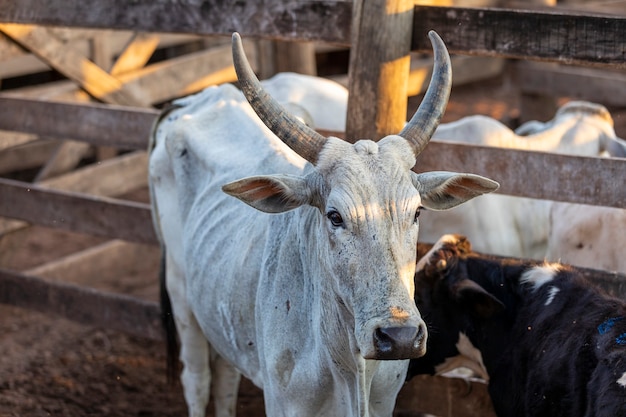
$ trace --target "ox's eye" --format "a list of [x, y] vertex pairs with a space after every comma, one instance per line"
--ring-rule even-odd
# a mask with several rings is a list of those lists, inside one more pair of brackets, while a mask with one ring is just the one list
[[414, 223], [417, 223], [418, 221], [419, 215], [420, 217], [421, 208], [418, 208], [415, 213], [414, 218]]
[[342, 215], [341, 217], [340, 213], [335, 210], [330, 210], [326, 215], [326, 216], [334, 227], [342, 227], [344, 223], [343, 220]]

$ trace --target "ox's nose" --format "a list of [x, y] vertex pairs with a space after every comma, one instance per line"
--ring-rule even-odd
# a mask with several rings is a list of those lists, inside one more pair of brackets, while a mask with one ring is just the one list
[[382, 360], [392, 360], [416, 358], [424, 355], [426, 343], [426, 327], [423, 322], [416, 326], [383, 327], [375, 329], [373, 338], [376, 355], [375, 359]]

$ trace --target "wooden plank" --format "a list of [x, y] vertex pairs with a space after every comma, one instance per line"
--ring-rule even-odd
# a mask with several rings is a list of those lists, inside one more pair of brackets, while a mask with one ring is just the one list
[[[22, 272], [28, 275], [80, 285], [89, 285], [104, 290], [115, 290], [115, 288], [103, 288], [103, 283], [112, 282], [114, 287], [120, 287], [120, 278], [129, 272], [145, 269], [158, 262], [160, 248], [150, 245], [143, 245], [117, 240], [112, 240], [54, 260]], [[129, 291], [120, 291], [126, 293]]]
[[[0, 32], [0, 60], [2, 64], [0, 66], [0, 78], [6, 78], [20, 76], [39, 72], [50, 71], [51, 67], [5, 35]], [[50, 28], [51, 32], [56, 36], [61, 38], [63, 42], [68, 48], [72, 48], [77, 50], [82, 54], [86, 56], [90, 53], [91, 47], [88, 31], [75, 29], [71, 31], [61, 28]]]
[[302, 74], [317, 76], [317, 69], [315, 51], [315, 45], [311, 42], [279, 42], [275, 43], [275, 59], [277, 72], [294, 72]]
[[493, 9], [449, 8], [419, 6], [415, 8], [412, 50], [429, 52], [431, 48], [426, 36], [427, 30], [435, 29], [445, 42], [451, 53], [542, 60], [572, 64], [591, 65], [609, 65], [615, 68], [626, 68], [626, 51], [623, 46], [626, 42], [626, 16], [588, 16], [545, 11], [540, 12], [517, 10]]
[[43, 181], [39, 185], [48, 188], [108, 197], [122, 195], [146, 186], [148, 181], [147, 174], [148, 160], [147, 151], [136, 151], [81, 168], [66, 174]]
[[39, 138], [35, 135], [15, 132], [5, 131], [0, 130], [0, 152], [17, 146], [24, 145], [28, 143], [33, 142]]
[[[505, 60], [500, 58], [486, 57], [462, 56], [451, 56], [453, 72], [453, 78], [452, 83], [453, 87], [471, 83], [494, 77], [502, 73], [505, 66]], [[413, 96], [421, 94], [425, 92], [428, 86], [432, 72], [432, 67], [433, 63], [432, 58], [428, 59], [412, 58], [407, 91], [408, 96]], [[347, 87], [348, 85], [348, 75], [334, 75], [326, 77]]]
[[[618, 181], [608, 180], [623, 177], [624, 161], [618, 158], [608, 159], [575, 157], [505, 149], [478, 147], [433, 141], [427, 148], [418, 166], [420, 170], [443, 169], [470, 172], [485, 175], [500, 182], [502, 193], [507, 194], [615, 207], [624, 207], [626, 203], [626, 192]], [[0, 106], [5, 109], [18, 109], [22, 104], [22, 109], [11, 116], [12, 112], [0, 112], [0, 129], [17, 129], [25, 127], [39, 134], [61, 130], [61, 137], [80, 136], [85, 140], [105, 145], [120, 144], [119, 139], [110, 138], [111, 132], [110, 126], [117, 126], [114, 133], [125, 139], [124, 146], [134, 145], [136, 149], [145, 149], [149, 132], [157, 112], [153, 110], [133, 109], [101, 105], [76, 105], [56, 103], [52, 105], [45, 102], [0, 98]], [[69, 114], [72, 120], [65, 121]], [[92, 125], [99, 125], [95, 131]]]
[[90, 151], [90, 146], [88, 143], [73, 141], [64, 141], [55, 151], [49, 159], [48, 159], [35, 178], [34, 182], [38, 182], [67, 172], [77, 167], [80, 162]]
[[145, 301], [119, 294], [106, 293], [89, 288], [68, 284], [48, 282], [40, 278], [21, 274], [10, 270], [0, 269], [0, 303], [26, 308], [46, 314], [51, 314], [87, 325], [111, 329], [141, 337], [157, 340], [163, 340], [162, 328], [160, 324], [160, 309], [157, 303]]
[[141, 243], [157, 244], [157, 240], [153, 230], [149, 204], [138, 203], [63, 191], [55, 191], [33, 184], [0, 178], [0, 193], [3, 197], [0, 201], [0, 216], [9, 217], [40, 225], [74, 231], [87, 234], [121, 239]]
[[[226, 45], [189, 54], [151, 65], [143, 69], [129, 73], [120, 75], [119, 79], [128, 87], [144, 91], [146, 99], [151, 103], [158, 103], [197, 92], [206, 87], [223, 83], [236, 81], [237, 77], [232, 62], [231, 45]], [[256, 69], [256, 50], [250, 42], [245, 42], [245, 49], [253, 68]]]
[[[39, 185], [44, 187], [98, 196], [115, 197], [138, 189], [147, 185], [147, 168], [148, 160], [147, 153], [142, 150], [78, 169], [74, 171], [57, 177], [42, 181]], [[5, 219], [0, 218], [0, 236], [28, 227], [29, 223], [17, 220]]]
[[500, 183], [499, 193], [510, 195], [594, 205], [598, 205], [621, 208], [626, 207], [626, 188], [615, 178], [623, 178], [626, 167], [626, 160], [619, 158], [605, 158], [583, 157], [517, 150], [441, 142], [432, 140], [425, 150], [418, 158], [416, 168], [420, 171], [445, 170], [472, 173], [486, 176]]
[[410, 38], [413, 9], [412, 0], [356, 0], [354, 3], [351, 39], [353, 44], [350, 52], [348, 109], [346, 132], [350, 141], [365, 138], [376, 140], [385, 136], [398, 133], [406, 123], [408, 77], [410, 66]]
[[39, 167], [47, 161], [50, 156], [59, 145], [59, 141], [30, 141], [22, 145], [0, 152], [0, 175], [16, 171]]
[[79, 89], [73, 81], [69, 80], [61, 80], [38, 84], [30, 85], [19, 88], [0, 92], [0, 97], [32, 98], [39, 100], [49, 100], [67, 102], [86, 102], [90, 100], [90, 96], [84, 91]]
[[159, 44], [160, 38], [157, 34], [141, 33], [136, 33], [117, 59], [109, 72], [112, 76], [117, 76], [121, 74], [136, 70], [145, 66], [156, 50]]
[[616, 297], [626, 300], [626, 274], [608, 271], [595, 270], [586, 268], [577, 267], [585, 278], [601, 288], [609, 294]]
[[419, 413], [438, 416], [471, 417], [496, 417], [487, 389], [487, 385], [483, 382], [439, 376], [420, 375], [413, 378], [403, 386], [396, 401], [394, 416], [398, 417], [424, 415]]
[[5, 96], [0, 98], [0, 106], [3, 110], [0, 114], [0, 129], [24, 132], [42, 136], [83, 141], [96, 145], [107, 146], [112, 146], [124, 149], [147, 149], [148, 138], [154, 121], [159, 114], [158, 110], [131, 108], [120, 106], [91, 103], [75, 104], [26, 99]]
[[235, 2], [225, 2], [221, 0], [209, 0], [201, 2], [156, 2], [152, 0], [109, 0], [105, 2], [97, 0], [48, 0], [44, 2], [37, 0], [0, 0], [0, 22], [6, 22], [75, 27], [107, 28], [151, 32], [191, 33], [213, 35], [231, 35], [233, 31], [239, 31], [243, 37], [264, 37], [286, 40], [298, 39], [305, 40], [316, 40], [349, 44], [352, 3], [345, 0], [326, 0], [311, 2], [274, 2], [270, 4], [253, 1]]
[[[105, 2], [93, 0], [51, 0], [43, 3], [37, 0], [0, 0], [0, 21], [49, 25], [120, 29], [150, 32], [167, 32], [229, 35], [235, 30], [241, 32], [244, 37], [263, 37], [286, 40], [318, 40], [343, 45], [350, 45], [352, 5], [349, 1], [278, 2], [270, 7], [250, 1], [230, 3], [214, 0], [199, 3], [167, 2], [112, 0]], [[567, 15], [557, 12], [533, 12], [517, 10], [474, 9], [416, 6], [412, 50], [430, 52], [430, 46], [425, 35], [428, 29], [436, 29], [453, 53], [523, 58], [533, 57], [561, 62], [607, 64], [623, 69], [626, 64], [621, 46], [626, 44], [624, 16], [598, 16]]]
[[519, 61], [514, 64], [515, 81], [517, 86], [523, 93], [540, 94], [549, 94], [555, 96], [565, 96], [600, 103], [609, 106], [626, 106], [626, 74], [622, 71], [617, 71], [595, 68], [588, 68], [565, 66], [544, 63]]
[[137, 106], [149, 106], [148, 102], [141, 96], [141, 92], [124, 86], [121, 82], [96, 65], [74, 49], [70, 48], [54, 36], [47, 28], [30, 25], [10, 24], [0, 24], [0, 31], [9, 36], [14, 40], [37, 55], [52, 67], [67, 77], [75, 81], [94, 97], [107, 103]]
[[[504, 70], [505, 61], [499, 58], [483, 57], [457, 56], [452, 56], [451, 58], [453, 73], [452, 83], [453, 87], [479, 81], [497, 76]], [[421, 94], [425, 92], [428, 86], [432, 72], [432, 59], [425, 60], [421, 59], [418, 60], [412, 60], [411, 69], [409, 76], [407, 96], [413, 96]]]
[[27, 74], [49, 71], [51, 68], [35, 56], [24, 51], [21, 55], [13, 57], [9, 59], [1, 61], [0, 70], [0, 79], [21, 76]]

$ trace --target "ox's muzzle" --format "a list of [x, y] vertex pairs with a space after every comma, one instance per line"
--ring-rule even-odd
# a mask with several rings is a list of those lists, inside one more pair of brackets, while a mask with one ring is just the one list
[[427, 329], [424, 322], [420, 321], [417, 326], [403, 326], [383, 327], [375, 328], [373, 336], [373, 355], [363, 356], [367, 359], [386, 360], [395, 360], [417, 358], [423, 356], [426, 352]]

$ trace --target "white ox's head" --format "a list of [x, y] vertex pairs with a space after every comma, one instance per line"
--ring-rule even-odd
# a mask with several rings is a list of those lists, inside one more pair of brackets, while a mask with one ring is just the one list
[[319, 215], [311, 225], [317, 230], [309, 230], [319, 242], [319, 253], [311, 253], [308, 262], [320, 262], [321, 275], [310, 279], [321, 280], [329, 303], [335, 303], [339, 319], [353, 327], [353, 346], [365, 359], [402, 359], [421, 356], [425, 352], [426, 328], [413, 301], [416, 248], [418, 233], [418, 217], [421, 209], [444, 210], [496, 189], [499, 184], [478, 175], [438, 172], [417, 174], [411, 170], [416, 162], [416, 158], [428, 143], [444, 112], [450, 92], [451, 80], [450, 60], [445, 45], [432, 31], [429, 35], [434, 46], [435, 64], [432, 80], [422, 104], [405, 128], [397, 135], [390, 135], [378, 141], [361, 140], [353, 144], [334, 137], [324, 137], [294, 118], [264, 91], [245, 58], [239, 35], [233, 34], [233, 57], [242, 91], [262, 121], [285, 143], [314, 166], [305, 176], [270, 175], [245, 178], [223, 186], [223, 190], [255, 208], [266, 212], [277, 213], [308, 205], [319, 209]]

